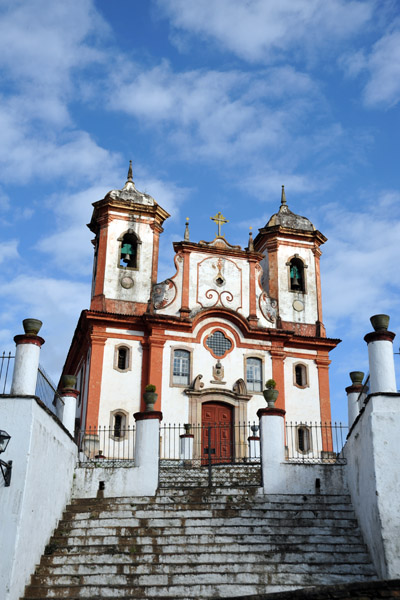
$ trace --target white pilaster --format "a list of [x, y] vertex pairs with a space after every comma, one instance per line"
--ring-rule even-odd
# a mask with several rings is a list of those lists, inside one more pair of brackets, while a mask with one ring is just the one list
[[154, 467], [156, 464], [158, 470], [159, 452], [159, 436], [160, 422], [162, 418], [162, 413], [158, 411], [151, 411], [149, 412], [140, 412], [133, 414], [136, 421], [135, 463], [135, 467]]
[[68, 388], [64, 388], [58, 391], [63, 402], [63, 407], [62, 422], [65, 427], [70, 433], [73, 437], [75, 430], [75, 423], [76, 415], [77, 399], [80, 392], [77, 390]]
[[193, 458], [193, 454], [194, 434], [184, 434], [180, 436], [180, 460], [190, 460]]
[[397, 392], [395, 373], [393, 349], [393, 341], [395, 334], [386, 330], [377, 330], [366, 335], [364, 338], [368, 345], [370, 380], [370, 393], [385, 392]]

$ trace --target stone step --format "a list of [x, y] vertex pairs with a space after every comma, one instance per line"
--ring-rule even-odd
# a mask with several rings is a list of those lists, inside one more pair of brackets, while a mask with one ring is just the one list
[[[248, 527], [232, 527], [226, 526], [218, 528], [218, 533], [215, 532], [215, 527], [199, 527], [195, 528], [189, 527], [172, 527], [163, 529], [141, 528], [136, 529], [132, 536], [126, 536], [127, 539], [144, 539], [144, 537], [151, 539], [154, 544], [154, 537], [158, 544], [162, 544], [176, 542], [183, 540], [186, 544], [189, 539], [198, 541], [202, 537], [207, 536], [214, 540], [224, 537], [230, 541], [234, 538], [246, 541], [259, 539], [266, 543], [273, 544], [286, 547], [287, 544], [306, 545], [310, 546], [316, 544], [328, 544], [344, 546], [344, 545], [364, 547], [362, 537], [358, 531], [352, 536], [345, 535], [325, 534], [320, 533], [313, 535], [308, 533], [300, 534], [296, 532], [291, 533], [290, 537], [286, 534], [279, 532], [270, 533], [267, 528], [257, 528], [253, 531], [249, 531]], [[52, 544], [56, 543], [59, 547], [63, 547], [65, 536], [59, 535], [55, 533], [52, 539]], [[82, 540], [86, 541], [86, 537], [82, 535]]]
[[[156, 571], [149, 574], [114, 574], [111, 579], [107, 574], [100, 573], [85, 575], [54, 575], [50, 577], [37, 575], [32, 578], [31, 588], [43, 587], [53, 589], [66, 586], [106, 586], [110, 589], [119, 586], [147, 586], [152, 587], [156, 585], [181, 585], [186, 583], [190, 585], [213, 584], [251, 583], [255, 585], [264, 584], [271, 579], [271, 573], [251, 571], [226, 572], [216, 572], [211, 569], [205, 573], [179, 573], [173, 574], [169, 573], [163, 574]], [[295, 573], [288, 571], [273, 573], [274, 583], [294, 585], [304, 582], [310, 584], [312, 579], [314, 585], [323, 584], [326, 579], [343, 583], [343, 574], [333, 572], [315, 573]], [[369, 576], [365, 573], [358, 573], [358, 578], [362, 579]]]
[[189, 600], [205, 598], [236, 597], [258, 594], [268, 594], [317, 585], [330, 585], [353, 581], [367, 581], [371, 578], [367, 576], [348, 577], [344, 580], [342, 575], [314, 574], [310, 576], [302, 574], [276, 574], [263, 576], [258, 574], [242, 573], [235, 575], [219, 575], [207, 574], [200, 576], [195, 575], [190, 577], [178, 576], [152, 575], [153, 581], [147, 586], [145, 576], [132, 586], [115, 584], [111, 586], [102, 584], [98, 585], [59, 586], [46, 588], [39, 586], [29, 586], [25, 600], [44, 598], [66, 598], [70, 600], [80, 598], [96, 599], [101, 598], [129, 599], [163, 597], [184, 600]]
[[78, 540], [74, 543], [69, 540], [62, 540], [63, 544], [56, 539], [51, 547], [52, 554], [115, 554], [129, 552], [132, 556], [152, 553], [165, 556], [173, 554], [182, 556], [184, 562], [190, 562], [190, 553], [195, 559], [196, 555], [213, 554], [214, 558], [220, 560], [220, 553], [238, 553], [238, 560], [247, 553], [259, 553], [270, 562], [275, 562], [279, 561], [287, 563], [298, 562], [323, 562], [328, 563], [369, 562], [369, 558], [362, 546], [351, 549], [349, 553], [342, 552], [340, 545], [331, 547], [322, 544], [316, 548], [299, 545], [285, 546], [280, 547], [275, 544], [266, 544], [265, 542], [243, 543], [232, 541], [228, 543], [196, 543], [157, 545], [152, 539], [150, 543], [141, 543], [140, 539], [133, 538], [122, 538], [117, 536], [112, 538], [91, 538]]
[[364, 563], [354, 564], [336, 564], [333, 568], [332, 564], [319, 563], [307, 564], [303, 563], [289, 564], [260, 562], [261, 558], [251, 561], [242, 558], [240, 562], [220, 564], [213, 562], [210, 567], [210, 561], [193, 564], [177, 564], [172, 561], [168, 563], [156, 563], [152, 561], [144, 564], [141, 559], [136, 562], [132, 562], [132, 556], [126, 557], [127, 562], [120, 562], [110, 563], [110, 555], [104, 555], [104, 562], [99, 562], [91, 555], [86, 555], [81, 558], [92, 559], [85, 562], [61, 563], [52, 563], [44, 564], [37, 568], [36, 574], [42, 576], [53, 574], [58, 575], [75, 575], [73, 576], [96, 574], [124, 574], [131, 575], [148, 574], [152, 572], [166, 574], [209, 573], [211, 568], [213, 572], [218, 573], [230, 572], [234, 573], [250, 571], [257, 573], [286, 573], [289, 569], [291, 573], [328, 573], [333, 571], [337, 574], [366, 574], [375, 575], [370, 565]]

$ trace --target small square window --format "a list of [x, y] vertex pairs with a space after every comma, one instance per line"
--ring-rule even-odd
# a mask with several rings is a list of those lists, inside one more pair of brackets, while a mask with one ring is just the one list
[[247, 358], [246, 363], [246, 383], [248, 391], [262, 392], [262, 363], [261, 359], [255, 358]]
[[190, 352], [185, 350], [174, 350], [173, 357], [173, 383], [180, 385], [189, 385], [190, 381]]

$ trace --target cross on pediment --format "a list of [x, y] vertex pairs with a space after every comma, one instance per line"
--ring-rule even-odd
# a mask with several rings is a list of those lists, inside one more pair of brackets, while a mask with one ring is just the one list
[[221, 212], [218, 212], [215, 216], [210, 218], [212, 220], [217, 224], [218, 230], [217, 236], [220, 237], [221, 237], [221, 226], [229, 222], [230, 221], [224, 218]]

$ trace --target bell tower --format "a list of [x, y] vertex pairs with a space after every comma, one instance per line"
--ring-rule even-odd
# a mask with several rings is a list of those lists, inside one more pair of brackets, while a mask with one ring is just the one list
[[265, 227], [261, 228], [254, 242], [255, 249], [265, 255], [261, 263], [263, 267], [263, 278], [262, 285], [271, 297], [278, 300], [280, 322], [279, 326], [283, 329], [293, 329], [297, 334], [318, 337], [326, 337], [325, 329], [322, 320], [322, 308], [320, 270], [320, 246], [327, 241], [326, 237], [314, 227], [308, 219], [292, 212], [287, 205], [284, 186], [282, 186], [281, 204], [278, 212], [271, 217]]
[[123, 314], [141, 314], [145, 312], [151, 293], [151, 287], [157, 280], [159, 237], [163, 230], [162, 223], [170, 216], [150, 195], [137, 191], [132, 176], [132, 162], [130, 162], [127, 181], [121, 190], [112, 190], [101, 200], [94, 203], [94, 209], [91, 221], [87, 227], [95, 234], [94, 243], [94, 260], [91, 305], [91, 310]]

